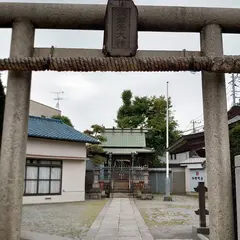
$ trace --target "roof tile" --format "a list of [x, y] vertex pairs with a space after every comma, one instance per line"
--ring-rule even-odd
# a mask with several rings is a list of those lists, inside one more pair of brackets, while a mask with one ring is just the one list
[[43, 138], [47, 139], [62, 140], [78, 142], [93, 143], [100, 143], [95, 139], [86, 135], [67, 125], [60, 120], [49, 118], [44, 118], [32, 116], [29, 117], [28, 130], [28, 136], [31, 137]]

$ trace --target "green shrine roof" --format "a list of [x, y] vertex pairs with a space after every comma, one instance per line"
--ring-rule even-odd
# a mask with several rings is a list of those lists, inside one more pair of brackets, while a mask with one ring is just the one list
[[146, 139], [145, 134], [147, 133], [147, 129], [122, 129], [116, 128], [114, 129], [105, 129], [103, 134], [107, 139], [107, 141], [103, 143], [102, 144], [103, 147], [107, 147], [126, 148], [145, 148], [146, 146]]

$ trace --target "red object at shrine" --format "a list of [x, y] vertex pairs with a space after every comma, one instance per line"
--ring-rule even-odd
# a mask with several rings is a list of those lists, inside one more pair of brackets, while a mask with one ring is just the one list
[[105, 190], [104, 189], [104, 181], [99, 181], [101, 191]]

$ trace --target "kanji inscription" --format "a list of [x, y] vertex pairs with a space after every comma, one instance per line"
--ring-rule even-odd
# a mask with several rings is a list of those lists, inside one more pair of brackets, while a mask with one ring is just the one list
[[132, 0], [118, 1], [120, 0], [109, 0], [108, 3], [105, 17], [105, 21], [104, 40], [103, 52], [105, 56], [111, 56], [115, 57], [120, 56], [128, 57], [135, 56], [138, 46], [138, 32], [137, 28], [138, 18], [138, 13], [137, 9]]
[[120, 8], [114, 7], [112, 10], [113, 18], [112, 31], [113, 35], [112, 40], [112, 47], [115, 49], [126, 49], [130, 48], [130, 28], [129, 24], [130, 20], [130, 9], [126, 8]]

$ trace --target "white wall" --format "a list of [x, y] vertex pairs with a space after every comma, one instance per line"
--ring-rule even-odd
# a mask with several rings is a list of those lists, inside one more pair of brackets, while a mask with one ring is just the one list
[[78, 158], [86, 158], [86, 148], [85, 143], [79, 143], [63, 141], [48, 140], [44, 139], [34, 138], [28, 138], [27, 145], [27, 156], [31, 155], [40, 156], [44, 155], [45, 156], [51, 156], [66, 157], [71, 158], [69, 157]]
[[47, 203], [68, 202], [84, 201], [85, 199], [85, 183], [86, 161], [70, 160], [64, 160], [63, 163], [62, 184], [62, 195], [48, 196], [24, 196], [23, 199], [23, 204], [28, 204]]
[[181, 161], [187, 160], [189, 157], [189, 152], [182, 152], [184, 153], [180, 153], [176, 154], [176, 160]]
[[34, 138], [29, 138], [27, 142], [27, 157], [40, 158], [50, 159], [63, 160], [62, 173], [62, 195], [44, 196], [23, 196], [23, 204], [46, 203], [66, 202], [83, 201], [85, 200], [85, 189], [86, 157], [86, 148], [85, 143], [78, 143], [62, 141], [50, 140]]
[[185, 168], [185, 180], [186, 188], [186, 192], [192, 192], [191, 181], [192, 181], [191, 177], [192, 179], [191, 173], [190, 171], [194, 169], [199, 169], [199, 172], [203, 172], [204, 178], [203, 180], [205, 183], [206, 188], [208, 186], [207, 181], [207, 174], [206, 169], [207, 168], [203, 169], [201, 164], [188, 164]]
[[52, 117], [54, 115], [61, 115], [61, 111], [57, 109], [50, 107], [35, 101], [31, 100], [30, 103], [29, 111], [29, 115], [33, 116], [37, 116], [39, 117], [43, 116], [48, 117]]
[[185, 168], [183, 167], [172, 167], [171, 170], [173, 172], [184, 172], [185, 170]]
[[205, 186], [208, 187], [207, 174], [207, 169], [205, 167], [204, 171], [205, 175]]
[[190, 192], [190, 179], [189, 181], [190, 177], [190, 169], [186, 167], [185, 168], [185, 180], [186, 192]]

